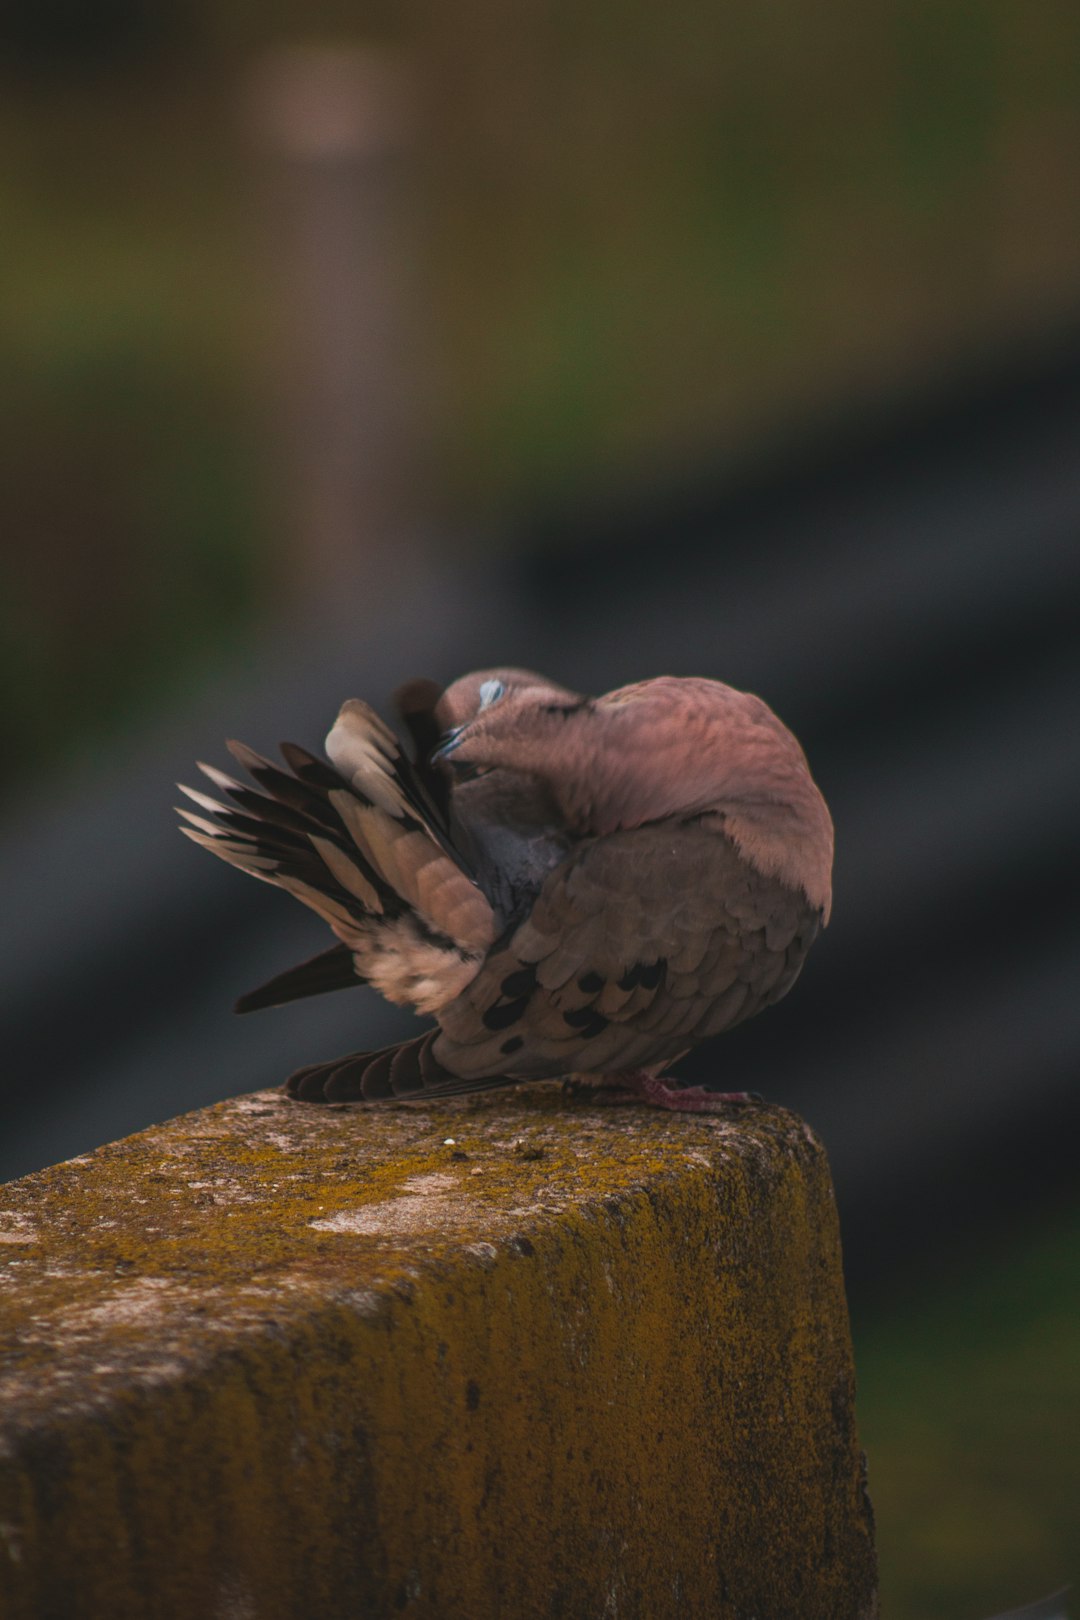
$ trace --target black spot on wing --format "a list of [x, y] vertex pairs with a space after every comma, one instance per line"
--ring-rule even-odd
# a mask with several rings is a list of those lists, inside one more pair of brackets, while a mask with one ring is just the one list
[[590, 971], [578, 979], [578, 987], [583, 993], [591, 995], [597, 994], [604, 988], [606, 981], [600, 974], [594, 971]]
[[507, 1028], [520, 1019], [537, 987], [535, 966], [530, 965], [512, 972], [503, 979], [500, 986], [500, 998], [482, 1016], [482, 1021], [487, 1028], [495, 1031]]
[[634, 963], [617, 982], [620, 989], [631, 991], [640, 985], [647, 990], [657, 989], [666, 979], [667, 961], [662, 956], [651, 963]]
[[511, 1037], [501, 1045], [500, 1050], [503, 1055], [510, 1055], [516, 1052], [522, 1048], [524, 1044], [524, 1038], [519, 1035]]
[[608, 1026], [609, 1020], [589, 1006], [568, 1011], [564, 1015], [564, 1022], [570, 1027], [578, 1031], [583, 1039], [591, 1039], [603, 1032]]
[[512, 998], [522, 997], [527, 999], [535, 989], [537, 984], [536, 969], [535, 965], [529, 965], [508, 975], [501, 981], [500, 990], [502, 996]]
[[528, 1006], [528, 997], [520, 997], [510, 1001], [498, 1002], [486, 1010], [482, 1016], [482, 1021], [485, 1027], [493, 1031], [498, 1031], [509, 1027], [520, 1019]]

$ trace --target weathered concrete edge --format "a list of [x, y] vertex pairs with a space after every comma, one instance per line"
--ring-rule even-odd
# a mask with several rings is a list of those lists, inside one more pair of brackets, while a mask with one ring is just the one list
[[[291, 1108], [269, 1093], [202, 1112], [12, 1187], [0, 1229], [22, 1236], [43, 1217], [52, 1252], [22, 1295], [22, 1347], [1, 1362], [0, 1513], [11, 1579], [0, 1578], [0, 1615], [110, 1612], [303, 1614], [372, 1613], [481, 1614], [496, 1584], [507, 1613], [642, 1613], [710, 1612], [864, 1616], [873, 1609], [873, 1542], [853, 1426], [851, 1365], [833, 1200], [823, 1153], [798, 1120], [774, 1108], [707, 1122], [581, 1112], [541, 1087], [531, 1094], [433, 1110], [340, 1116]], [[91, 1231], [78, 1204], [98, 1181], [111, 1187], [113, 1213]], [[285, 1207], [265, 1150], [304, 1158]], [[181, 1198], [172, 1233], [153, 1239], [158, 1207]], [[189, 1202], [212, 1191], [214, 1173], [232, 1189], [224, 1205]], [[51, 1390], [44, 1406], [34, 1400], [35, 1367]]]

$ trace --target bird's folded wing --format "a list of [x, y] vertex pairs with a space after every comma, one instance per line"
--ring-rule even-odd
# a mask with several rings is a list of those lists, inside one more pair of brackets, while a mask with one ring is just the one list
[[722, 817], [704, 816], [682, 821], [666, 821], [586, 842], [546, 880], [529, 915], [501, 950], [496, 949], [466, 991], [438, 1014], [443, 1033], [434, 1046], [435, 1057], [456, 1075], [480, 1077], [502, 1071], [525, 1078], [564, 1072], [598, 1073], [662, 1062], [703, 1038], [720, 1032], [776, 998], [793, 981], [818, 924], [805, 897], [762, 875], [742, 860], [724, 833]]

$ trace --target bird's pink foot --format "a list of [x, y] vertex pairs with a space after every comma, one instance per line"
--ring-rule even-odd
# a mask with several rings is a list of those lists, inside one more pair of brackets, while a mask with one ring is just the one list
[[701, 1086], [682, 1086], [641, 1070], [629, 1070], [614, 1074], [597, 1087], [578, 1081], [571, 1082], [572, 1089], [587, 1094], [589, 1101], [607, 1106], [639, 1102], [673, 1111], [702, 1112], [723, 1112], [731, 1104], [743, 1104], [762, 1100], [759, 1093], [713, 1091]]

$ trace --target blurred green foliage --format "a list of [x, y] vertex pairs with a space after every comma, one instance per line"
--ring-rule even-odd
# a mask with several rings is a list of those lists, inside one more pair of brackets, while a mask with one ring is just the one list
[[93, 16], [69, 0], [9, 0], [0, 30], [0, 370], [0, 770], [10, 776], [79, 735], [87, 742], [203, 669], [227, 637], [287, 602], [299, 543], [281, 517], [274, 368], [289, 316], [275, 304], [273, 223], [240, 109], [243, 75], [261, 52], [284, 41], [394, 39], [413, 51], [422, 85], [423, 304], [442, 401], [432, 507], [497, 520], [540, 499], [566, 502], [604, 485], [642, 485], [755, 452], [810, 421], [844, 414], [1072, 311], [1080, 272], [1080, 9], [1066, 0], [793, 0], [749, 8], [682, 0], [674, 7], [461, 0], [455, 7], [279, 0], [271, 7], [192, 0], [112, 0]]
[[1077, 1534], [1080, 1495], [1080, 1208], [1057, 1215], [977, 1261], [970, 1272], [929, 1290], [909, 1289], [855, 1328], [860, 1436], [868, 1455], [881, 1570], [882, 1613], [886, 1620], [975, 1620], [1029, 1602], [1080, 1577], [1080, 1541]]
[[261, 344], [265, 343], [265, 300], [238, 222], [222, 121], [168, 84], [108, 95], [109, 84], [74, 87], [66, 80], [0, 99], [0, 212], [11, 251], [0, 256], [0, 531], [3, 535], [0, 610], [0, 788], [57, 746], [65, 758], [90, 748], [122, 720], [129, 720], [219, 657], [228, 634], [240, 634], [258, 611], [273, 562], [272, 536], [259, 470]]

